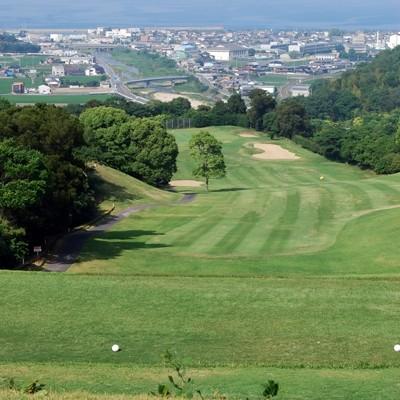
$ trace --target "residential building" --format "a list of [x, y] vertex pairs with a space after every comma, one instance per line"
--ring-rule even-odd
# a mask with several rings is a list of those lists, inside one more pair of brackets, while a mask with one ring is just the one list
[[398, 46], [400, 45], [400, 34], [394, 34], [389, 37], [388, 47], [391, 49], [393, 49]]
[[14, 82], [12, 85], [12, 93], [15, 94], [23, 94], [25, 91], [25, 87], [23, 82]]
[[53, 65], [52, 70], [52, 75], [56, 77], [64, 77], [66, 75], [65, 70], [65, 66], [60, 64], [58, 65]]
[[38, 88], [38, 93], [43, 95], [47, 95], [51, 94], [51, 88], [49, 86], [45, 85], [40, 85]]

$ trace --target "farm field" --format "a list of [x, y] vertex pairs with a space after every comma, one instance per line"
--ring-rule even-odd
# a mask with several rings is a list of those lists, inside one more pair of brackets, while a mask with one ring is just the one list
[[36, 86], [32, 80], [33, 79], [27, 78], [0, 78], [0, 95], [8, 95], [11, 93], [12, 89], [12, 84], [15, 82], [22, 82], [24, 83], [25, 87], [29, 88], [36, 87]]
[[253, 77], [255, 81], [268, 85], [283, 86], [292, 81], [296, 81], [298, 79], [292, 78], [291, 79], [288, 75], [278, 74], [268, 74], [266, 75], [257, 77]]
[[[233, 398], [257, 398], [266, 379], [274, 379], [282, 385], [278, 399], [317, 400], [321, 399], [396, 400], [399, 394], [400, 356], [393, 351], [393, 344], [400, 342], [398, 326], [400, 237], [398, 233], [400, 210], [400, 175], [380, 176], [348, 165], [333, 163], [284, 140], [272, 141], [296, 155], [299, 159], [275, 161], [254, 159], [256, 143], [272, 143], [263, 137], [251, 137], [254, 133], [231, 127], [205, 128], [222, 141], [228, 170], [226, 178], [211, 181], [209, 194], [203, 187], [176, 189], [181, 193], [197, 193], [195, 201], [178, 204], [175, 194], [157, 191], [124, 175], [102, 167], [97, 170], [103, 178], [103, 199], [106, 205], [115, 202], [118, 209], [145, 202], [155, 207], [125, 219], [87, 243], [79, 261], [65, 274], [14, 272], [0, 272], [1, 297], [0, 318], [0, 376], [13, 376], [20, 382], [42, 381], [56, 393], [75, 392], [128, 396], [148, 393], [167, 380], [168, 371], [162, 365], [161, 354], [168, 350], [176, 351], [183, 359], [195, 381], [208, 397], [216, 390]], [[173, 131], [180, 148], [176, 180], [194, 180], [188, 145], [191, 136], [197, 129]], [[123, 350], [115, 355], [109, 348], [117, 342]]]
[[4, 95], [0, 96], [15, 104], [33, 104], [37, 103], [58, 104], [83, 104], [89, 101], [96, 100], [103, 101], [112, 96], [108, 94], [96, 94], [92, 95]]
[[66, 85], [77, 84], [81, 85], [85, 85], [91, 82], [96, 82], [100, 83], [102, 81], [106, 80], [106, 76], [105, 75], [93, 76], [86, 76], [82, 75], [84, 76], [71, 76], [63, 77], [61, 80], [62, 83]]

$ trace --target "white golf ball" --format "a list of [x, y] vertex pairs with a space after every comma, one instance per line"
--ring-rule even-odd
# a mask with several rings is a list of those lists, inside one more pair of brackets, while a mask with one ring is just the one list
[[400, 344], [396, 344], [394, 347], [394, 351], [396, 352], [400, 352]]
[[114, 352], [118, 352], [120, 349], [119, 345], [115, 344], [112, 346], [112, 351]]
[[323, 175], [322, 177], [321, 175], [320, 180], [324, 180], [325, 179]]

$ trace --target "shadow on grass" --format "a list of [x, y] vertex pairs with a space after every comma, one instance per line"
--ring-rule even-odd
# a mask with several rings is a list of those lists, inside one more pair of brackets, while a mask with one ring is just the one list
[[212, 193], [218, 193], [229, 192], [246, 191], [250, 189], [248, 188], [224, 188], [222, 189], [214, 189], [216, 190], [210, 189], [209, 192]]
[[79, 256], [81, 262], [95, 260], [103, 260], [112, 259], [120, 256], [123, 252], [142, 249], [160, 249], [170, 247], [169, 245], [158, 243], [146, 243], [153, 236], [159, 236], [164, 235], [158, 232], [149, 230], [128, 230], [122, 231], [104, 232], [93, 237], [90, 242], [83, 250], [80, 257]]
[[127, 192], [125, 188], [114, 183], [109, 182], [102, 179], [96, 172], [92, 172], [89, 176], [90, 176], [90, 182], [91, 186], [95, 188], [96, 194], [96, 202], [100, 203], [107, 200], [110, 201], [117, 202], [132, 201], [140, 199], [140, 196], [135, 196], [134, 194]]

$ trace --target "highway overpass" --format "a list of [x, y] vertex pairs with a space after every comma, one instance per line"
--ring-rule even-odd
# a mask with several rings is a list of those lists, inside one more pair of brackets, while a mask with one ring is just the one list
[[147, 87], [152, 83], [163, 82], [171, 82], [172, 85], [176, 83], [177, 82], [186, 81], [191, 77], [189, 76], [182, 75], [180, 76], [173, 76], [151, 77], [145, 78], [130, 80], [125, 82], [125, 85], [129, 85], [136, 86], [143, 85]]

